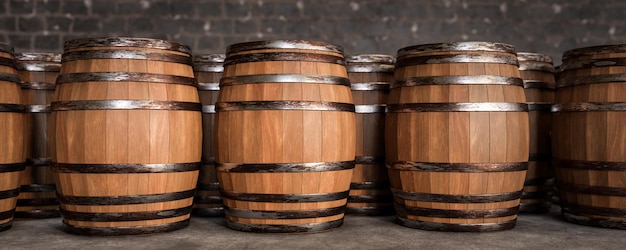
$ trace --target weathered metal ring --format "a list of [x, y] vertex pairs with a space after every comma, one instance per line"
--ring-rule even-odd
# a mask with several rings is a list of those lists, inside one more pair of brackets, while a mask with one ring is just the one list
[[389, 181], [372, 181], [368, 182], [351, 182], [350, 185], [350, 189], [353, 190], [366, 190], [385, 189], [389, 189], [390, 185]]
[[112, 212], [108, 213], [102, 212], [91, 213], [87, 212], [78, 212], [66, 210], [61, 207], [60, 212], [62, 217], [66, 220], [93, 222], [117, 222], [134, 221], [153, 220], [173, 218], [190, 214], [192, 210], [192, 206], [188, 206], [188, 207], [164, 210], [136, 212]]
[[457, 103], [413, 103], [395, 104], [387, 105], [387, 113], [400, 113], [423, 112], [528, 112], [528, 105], [525, 103], [499, 102], [459, 102]]
[[179, 52], [187, 54], [191, 54], [191, 50], [189, 46], [174, 42], [159, 39], [127, 37], [105, 37], [101, 38], [85, 38], [69, 40], [64, 43], [64, 51], [93, 47], [132, 47], [152, 49], [160, 49]]
[[196, 87], [196, 82], [195, 78], [182, 76], [135, 72], [91, 72], [89, 73], [79, 73], [61, 74], [57, 77], [56, 84], [87, 82], [144, 82], [153, 83], [172, 84], [193, 86]]
[[442, 194], [420, 193], [408, 192], [397, 189], [392, 187], [391, 190], [396, 198], [412, 201], [432, 202], [449, 203], [488, 203], [512, 201], [515, 200], [520, 199], [523, 192], [522, 190], [515, 192], [509, 192], [494, 194], [475, 194], [471, 195], [467, 194], [459, 194], [455, 195], [451, 194]]
[[325, 222], [304, 224], [288, 225], [260, 224], [253, 224], [231, 221], [229, 218], [226, 222], [227, 227], [235, 230], [247, 232], [264, 233], [306, 233], [323, 231], [332, 229], [340, 227], [343, 223], [343, 218], [333, 221]]
[[324, 51], [338, 53], [343, 54], [343, 47], [323, 42], [314, 41], [298, 40], [273, 40], [271, 41], [257, 41], [232, 44], [226, 47], [226, 55], [245, 51], [257, 50], [272, 49], [292, 49], [311, 50]]
[[7, 73], [0, 72], [0, 81], [4, 81], [9, 82], [21, 84], [21, 82], [19, 76], [15, 74]]
[[523, 86], [523, 80], [518, 77], [513, 77], [490, 75], [467, 75], [463, 76], [459, 75], [460, 76], [436, 76], [418, 77], [414, 77], [396, 80], [392, 85], [391, 88], [405, 87], [429, 85], [504, 85]]
[[512, 229], [515, 227], [517, 219], [511, 220], [511, 221], [492, 223], [462, 224], [455, 224], [445, 223], [431, 222], [411, 220], [406, 218], [398, 217], [397, 218], [397, 223], [403, 226], [419, 229], [433, 231], [463, 232], [486, 232], [507, 230]]
[[86, 110], [170, 110], [193, 111], [201, 111], [201, 104], [194, 102], [161, 101], [153, 100], [90, 100], [88, 101], [66, 101], [52, 102], [52, 111], [63, 111]]
[[418, 45], [401, 48], [397, 53], [397, 57], [401, 57], [410, 54], [435, 52], [460, 51], [477, 51], [498, 52], [509, 53], [514, 55], [516, 54], [516, 50], [514, 46], [509, 44], [488, 42], [452, 42], [450, 43], [438, 43]]
[[489, 209], [463, 210], [432, 209], [428, 208], [412, 207], [396, 203], [393, 204], [399, 216], [403, 217], [412, 216], [420, 216], [442, 218], [467, 219], [494, 218], [498, 218], [510, 216], [517, 215], [519, 211], [519, 206], [507, 208]]
[[417, 171], [440, 172], [460, 172], [471, 173], [494, 172], [501, 172], [522, 171], [528, 169], [528, 162], [516, 162], [484, 163], [438, 163], [424, 162], [402, 161], [387, 161], [387, 168], [406, 171]]
[[265, 194], [247, 193], [243, 193], [231, 191], [221, 190], [222, 198], [239, 201], [263, 202], [280, 203], [289, 203], [312, 202], [322, 202], [342, 200], [348, 198], [349, 194], [349, 190], [341, 192], [331, 193], [303, 194]]
[[355, 159], [355, 164], [364, 164], [371, 165], [378, 164], [382, 165], [385, 164], [385, 160], [384, 156], [356, 156]]
[[49, 104], [45, 104], [43, 105], [24, 105], [25, 109], [24, 110], [25, 113], [50, 113], [51, 111], [51, 105]]
[[160, 194], [140, 195], [114, 196], [66, 196], [57, 192], [57, 197], [62, 204], [67, 205], [87, 205], [91, 206], [106, 205], [120, 205], [143, 204], [153, 203], [174, 201], [186, 199], [194, 197], [195, 189], [183, 191]]
[[562, 77], [558, 79], [556, 87], [560, 88], [581, 85], [594, 84], [613, 83], [617, 83], [626, 82], [626, 74], [606, 74], [602, 75], [581, 76], [575, 77]]
[[[0, 200], [5, 199], [13, 198], [18, 196], [20, 191], [20, 189], [18, 188], [15, 189], [7, 190], [0, 191]], [[1, 221], [3, 219], [1, 218], [0, 218]]]
[[626, 229], [626, 223], [622, 220], [615, 220], [595, 218], [590, 217], [586, 216], [576, 215], [568, 212], [564, 210], [562, 210], [561, 214], [563, 218], [567, 221], [577, 224], [597, 227], [617, 229]]
[[226, 216], [232, 217], [252, 219], [305, 219], [326, 217], [338, 215], [345, 213], [346, 205], [330, 208], [323, 208], [312, 210], [283, 210], [275, 211], [253, 210], [248, 210], [226, 207], [224, 211]]
[[475, 54], [461, 54], [439, 55], [415, 56], [414, 57], [398, 58], [395, 67], [398, 68], [410, 66], [433, 64], [467, 63], [481, 63], [504, 64], [516, 66], [519, 66], [517, 58], [514, 54], [508, 55], [493, 55], [477, 53]]
[[354, 104], [348, 103], [329, 102], [307, 101], [249, 101], [245, 102], [220, 102], [216, 103], [216, 112], [233, 111], [262, 110], [291, 110], [314, 111], [331, 111], [354, 112], [355, 108]]
[[182, 221], [165, 224], [150, 226], [143, 226], [121, 227], [105, 227], [101, 228], [95, 227], [83, 227], [70, 225], [66, 220], [63, 220], [64, 231], [68, 233], [77, 235], [98, 236], [117, 236], [132, 235], [147, 234], [167, 232], [173, 231], [187, 227], [189, 225], [190, 219], [187, 219]]
[[199, 83], [201, 82], [197, 83], [197, 89], [201, 91], [218, 91], [220, 90], [219, 83]]
[[56, 190], [56, 185], [54, 184], [29, 184], [25, 185], [21, 185], [20, 188], [20, 192], [55, 192]]
[[388, 91], [390, 88], [390, 82], [360, 82], [356, 83], [352, 83], [350, 86], [352, 91], [377, 91], [375, 90], [384, 91]]
[[23, 82], [21, 83], [21, 87], [22, 89], [31, 90], [46, 90], [53, 91], [57, 88], [56, 87], [55, 83], [41, 82]]
[[343, 161], [339, 162], [317, 162], [295, 163], [281, 163], [259, 164], [244, 164], [222, 163], [217, 163], [216, 170], [222, 172], [251, 173], [278, 173], [301, 172], [315, 172], [336, 171], [353, 169], [355, 165], [354, 161]]
[[215, 105], [203, 105], [202, 108], [201, 112], [204, 114], [212, 114], [216, 113]]
[[78, 164], [60, 163], [56, 162], [52, 168], [56, 173], [114, 173], [118, 174], [127, 173], [161, 173], [184, 172], [195, 171], [199, 170], [201, 164], [199, 162], [187, 163], [175, 163], [153, 164], [132, 164], [128, 163], [112, 164]]
[[231, 86], [245, 84], [277, 83], [284, 83], [307, 84], [307, 83], [314, 84], [325, 84], [346, 86], [350, 86], [350, 79], [343, 77], [326, 75], [304, 74], [262, 74], [258, 75], [250, 75], [240, 76], [222, 77], [220, 80], [220, 87]]
[[379, 113], [385, 113], [386, 111], [386, 105], [382, 104], [384, 105], [355, 105], [355, 113], [360, 114]]
[[0, 173], [11, 172], [16, 172], [25, 170], [26, 164], [25, 162], [20, 162], [22, 163], [6, 163], [0, 164]]
[[46, 157], [44, 158], [27, 158], [26, 161], [26, 165], [33, 167], [38, 167], [40, 166], [47, 167], [52, 165], [52, 161], [50, 157]]
[[551, 112], [610, 112], [612, 111], [617, 112], [621, 112], [626, 111], [626, 102], [590, 102], [588, 103], [564, 103], [554, 104], [551, 109]]

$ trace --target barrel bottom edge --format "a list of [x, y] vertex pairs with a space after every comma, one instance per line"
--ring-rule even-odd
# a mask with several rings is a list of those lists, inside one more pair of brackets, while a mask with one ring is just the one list
[[15, 212], [15, 216], [16, 218], [35, 219], [56, 218], [61, 216], [59, 210], [31, 210], [29, 211], [17, 211]]
[[603, 228], [618, 229], [626, 230], [626, 221], [619, 221], [606, 219], [602, 219], [590, 217], [582, 215], [578, 215], [566, 212], [562, 210], [561, 213], [562, 217], [567, 221], [573, 223], [586, 226], [599, 227]]
[[549, 212], [552, 205], [552, 201], [544, 201], [546, 202], [531, 204], [520, 204], [520, 207], [519, 212], [522, 213], [537, 213], [537, 214], [541, 213], [545, 213]]
[[261, 233], [318, 233], [328, 231], [339, 227], [343, 225], [343, 218], [337, 220], [326, 222], [305, 224], [289, 225], [267, 224], [253, 224], [237, 222], [232, 221], [227, 219], [226, 223], [227, 227], [234, 230], [246, 232]]
[[114, 236], [135, 235], [148, 234], [168, 232], [177, 230], [185, 228], [189, 225], [190, 219], [187, 219], [182, 221], [171, 223], [153, 226], [145, 226], [125, 227], [105, 228], [83, 227], [79, 227], [68, 224], [65, 220], [63, 221], [64, 227], [64, 231], [71, 234], [86, 236]]
[[394, 209], [393, 206], [389, 205], [391, 206], [369, 207], [347, 207], [346, 210], [346, 215], [361, 216], [383, 216], [396, 214]]
[[490, 232], [508, 230], [513, 229], [516, 225], [517, 219], [509, 221], [496, 223], [470, 224], [457, 224], [441, 223], [420, 221], [412, 220], [405, 218], [400, 217], [396, 217], [396, 222], [401, 225], [406, 227], [430, 231], [460, 232]]
[[194, 216], [203, 217], [222, 217], [225, 215], [223, 207], [217, 207], [213, 208], [194, 208], [192, 212], [193, 217]]
[[0, 225], [0, 232], [2, 232], [8, 230], [12, 227], [13, 221], [11, 221], [1, 224]]

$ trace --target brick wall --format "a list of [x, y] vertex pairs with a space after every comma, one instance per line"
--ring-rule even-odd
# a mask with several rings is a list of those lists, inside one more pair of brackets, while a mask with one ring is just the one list
[[397, 49], [411, 45], [436, 42], [473, 40], [496, 41], [513, 44], [521, 51], [531, 51], [551, 54], [558, 61], [561, 53], [568, 49], [592, 45], [626, 42], [626, 1], [616, 0], [385, 0], [194, 0], [0, 0], [0, 40], [14, 45], [17, 51], [61, 51], [64, 40], [82, 37], [105, 36], [133, 36], [169, 39], [190, 45], [195, 54], [223, 52], [228, 44], [253, 40], [284, 39], [299, 39], [320, 40], [342, 45], [348, 54], [367, 53], [395, 54]]

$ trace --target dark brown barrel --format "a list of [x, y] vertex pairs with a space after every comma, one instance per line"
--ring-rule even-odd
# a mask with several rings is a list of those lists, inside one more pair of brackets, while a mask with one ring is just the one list
[[626, 165], [626, 44], [582, 48], [566, 51], [563, 55], [563, 63], [557, 85], [556, 103], [553, 108], [553, 153], [557, 184], [560, 195], [562, 214], [567, 221], [579, 224], [601, 227], [626, 229]]
[[59, 211], [59, 204], [56, 198], [56, 187], [54, 181], [54, 173], [51, 168], [51, 162], [48, 138], [49, 131], [48, 126], [50, 115], [50, 105], [54, 96], [55, 82], [61, 67], [61, 55], [52, 53], [17, 53], [16, 58], [18, 73], [22, 82], [22, 92], [25, 106], [27, 129], [25, 145], [26, 159], [27, 166], [21, 177], [21, 192], [18, 198], [16, 212], [16, 217], [31, 218], [47, 218], [60, 216]]
[[215, 167], [214, 138], [215, 104], [216, 103], [219, 89], [219, 82], [223, 72], [223, 63], [225, 58], [225, 54], [207, 54], [203, 55], [196, 55], [194, 58], [194, 72], [198, 85], [198, 91], [202, 108], [203, 139], [202, 148], [202, 164], [197, 186], [197, 192], [194, 199], [194, 215], [211, 217], [214, 216], [223, 216], [223, 203], [220, 195], [219, 184]]
[[428, 230], [451, 231], [494, 231], [514, 228], [516, 221], [528, 162], [529, 128], [527, 106], [514, 47], [506, 44], [481, 42], [460, 42], [452, 43], [420, 45], [399, 49], [394, 74], [395, 80], [390, 93], [387, 108], [385, 141], [386, 147], [386, 159], [394, 196], [398, 221], [404, 226]]
[[6, 44], [0, 43], [0, 132], [0, 173], [0, 231], [7, 230], [12, 226], [20, 184], [19, 179], [25, 167], [24, 141], [25, 131], [25, 124], [24, 109], [21, 98], [20, 80], [15, 67], [15, 63], [13, 47]]
[[364, 54], [346, 57], [348, 76], [351, 82], [352, 94], [356, 112], [356, 131], [357, 137], [355, 167], [352, 178], [347, 208], [347, 214], [370, 215], [382, 215], [394, 213], [388, 174], [385, 166], [384, 127], [385, 111], [390, 85], [393, 81], [393, 72], [395, 60], [394, 56], [373, 54]]
[[65, 43], [61, 72], [56, 82], [55, 100], [52, 104], [52, 121], [55, 131], [53, 160], [55, 164], [57, 192], [65, 230], [72, 234], [93, 235], [122, 235], [156, 233], [181, 229], [188, 225], [200, 167], [202, 137], [200, 105], [192, 67], [192, 60], [188, 46], [163, 40], [136, 38], [89, 38], [69, 41]]
[[520, 71], [524, 84], [524, 89], [529, 109], [530, 148], [529, 163], [526, 179], [524, 185], [524, 190], [520, 206], [520, 212], [532, 212], [537, 213], [548, 212], [552, 204], [551, 199], [553, 191], [554, 176], [551, 164], [551, 143], [550, 134], [552, 117], [551, 116], [550, 107], [554, 103], [556, 84], [555, 82], [553, 62], [551, 57], [543, 54], [524, 52], [518, 52], [518, 58], [520, 65]]

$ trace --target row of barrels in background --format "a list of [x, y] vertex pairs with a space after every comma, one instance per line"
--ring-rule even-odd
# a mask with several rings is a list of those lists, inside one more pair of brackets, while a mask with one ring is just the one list
[[[67, 232], [92, 235], [116, 235], [171, 231], [187, 225], [192, 207], [198, 216], [226, 216], [229, 228], [258, 232], [312, 232], [341, 226], [344, 213], [378, 215], [396, 212], [400, 224], [421, 229], [453, 231], [491, 231], [514, 227], [518, 211], [543, 212], [549, 210], [552, 182], [551, 155], [555, 160], [556, 174], [565, 218], [576, 223], [624, 229], [624, 168], [626, 153], [626, 129], [624, 125], [624, 90], [621, 45], [572, 50], [565, 53], [557, 85], [550, 57], [531, 53], [517, 53], [511, 45], [478, 42], [422, 45], [399, 49], [397, 57], [378, 55], [344, 56], [340, 47], [318, 42], [296, 41], [255, 42], [230, 45], [226, 55], [197, 55], [193, 63], [189, 49], [185, 45], [159, 40], [130, 38], [78, 39], [66, 43], [63, 59], [58, 55], [19, 53], [15, 65], [10, 47], [2, 46], [2, 125], [0, 179], [0, 228], [9, 228], [14, 214], [24, 217], [48, 217], [60, 214], [55, 188]], [[19, 131], [28, 126], [25, 142]], [[25, 158], [28, 166], [18, 181]], [[25, 110], [28, 120], [19, 118]], [[45, 140], [51, 134], [50, 148]]]

